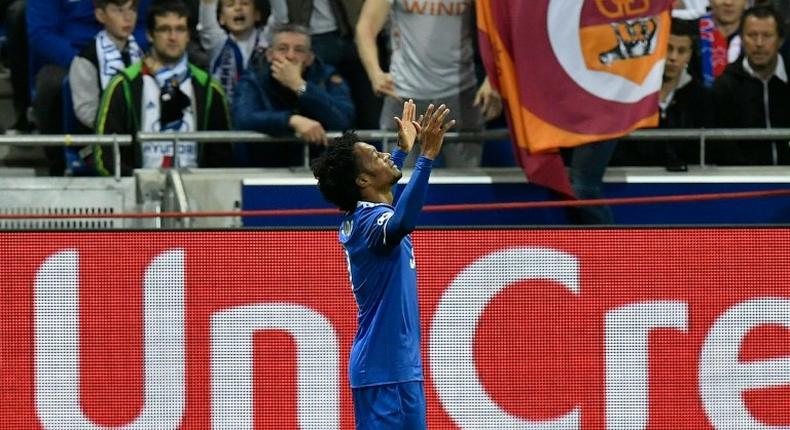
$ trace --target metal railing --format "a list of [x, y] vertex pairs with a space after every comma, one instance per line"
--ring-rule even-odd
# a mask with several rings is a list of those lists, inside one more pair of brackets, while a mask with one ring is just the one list
[[698, 139], [700, 144], [700, 166], [705, 167], [706, 165], [705, 154], [707, 140], [721, 141], [744, 140], [781, 140], [790, 141], [790, 128], [777, 128], [775, 129], [651, 129], [639, 130], [628, 135], [617, 139], [620, 140], [691, 140]]
[[73, 135], [69, 134], [63, 135], [45, 135], [34, 134], [30, 135], [16, 135], [10, 136], [0, 135], [0, 145], [9, 145], [23, 147], [75, 146], [84, 145], [90, 145], [111, 146], [113, 151], [114, 167], [114, 177], [119, 180], [121, 176], [120, 149], [121, 146], [130, 146], [133, 142], [132, 136], [128, 135]]
[[[138, 142], [157, 141], [172, 141], [175, 147], [180, 141], [189, 141], [201, 143], [275, 143], [300, 144], [303, 148], [303, 164], [305, 168], [309, 167], [309, 144], [295, 136], [276, 137], [256, 132], [232, 131], [228, 132], [216, 131], [205, 131], [201, 132], [175, 133], [162, 133], [140, 132], [136, 134]], [[509, 139], [510, 135], [508, 129], [497, 129], [477, 132], [450, 132], [446, 134], [445, 141], [449, 142], [462, 141], [475, 141]], [[378, 130], [359, 130], [355, 132], [360, 139], [367, 141], [382, 141], [388, 150], [388, 141], [397, 139], [397, 132]], [[332, 139], [342, 136], [343, 132], [327, 132], [327, 139]]]
[[[212, 144], [245, 143], [276, 144], [299, 144], [304, 146], [305, 167], [309, 157], [308, 145], [295, 136], [275, 137], [256, 132], [220, 131], [189, 133], [138, 133], [134, 136], [126, 135], [28, 135], [0, 136], [0, 145], [11, 145], [29, 147], [75, 146], [96, 144], [113, 148], [115, 184], [120, 184], [120, 147], [130, 145], [134, 142], [159, 141], [171, 141], [175, 146], [178, 142], [188, 141]], [[617, 140], [659, 140], [678, 141], [683, 140], [700, 142], [700, 165], [705, 166], [705, 143], [710, 140], [767, 140], [790, 141], [790, 128], [784, 129], [708, 129], [640, 130]], [[205, 207], [205, 200], [196, 199], [189, 187], [189, 169], [172, 168], [154, 171], [161, 176], [161, 182], [153, 181], [151, 187], [157, 191], [154, 197], [147, 197], [138, 189], [138, 204], [153, 207], [155, 211], [163, 210], [187, 214], [198, 208]], [[509, 140], [510, 135], [507, 129], [496, 129], [478, 132], [451, 132], [445, 137], [448, 142], [466, 141]], [[361, 130], [356, 133], [364, 141], [383, 142], [386, 150], [395, 144], [397, 137], [395, 132], [376, 130]], [[195, 224], [193, 218], [185, 217], [181, 219], [160, 219], [158, 225], [174, 228], [190, 227]], [[340, 132], [331, 132], [327, 134], [330, 139], [341, 136]], [[24, 203], [23, 207], [32, 207], [28, 202]], [[36, 178], [55, 180], [59, 178]], [[42, 200], [37, 193], [35, 199]], [[239, 201], [239, 195], [233, 198]]]
[[[700, 144], [700, 165], [705, 167], [705, 145], [710, 140], [724, 141], [729, 140], [790, 140], [790, 128], [762, 129], [723, 129], [653, 129], [639, 130], [616, 140], [697, 140]], [[309, 167], [309, 145], [297, 136], [274, 137], [262, 133], [241, 131], [202, 131], [204, 132], [167, 133], [138, 132], [134, 139], [139, 142], [158, 141], [172, 141], [174, 146], [181, 141], [204, 143], [276, 143], [299, 144], [303, 146], [304, 167]], [[29, 146], [52, 146], [93, 145], [112, 146], [115, 163], [114, 176], [120, 178], [120, 146], [132, 145], [133, 139], [131, 135], [15, 135], [13, 136], [0, 136], [0, 145]], [[496, 140], [511, 139], [508, 129], [494, 129], [476, 132], [449, 132], [444, 139], [448, 142]], [[377, 130], [356, 130], [360, 139], [370, 141], [383, 141], [385, 150], [390, 148], [389, 142], [397, 139], [397, 132]], [[327, 137], [331, 139], [341, 136], [342, 132], [328, 132]]]

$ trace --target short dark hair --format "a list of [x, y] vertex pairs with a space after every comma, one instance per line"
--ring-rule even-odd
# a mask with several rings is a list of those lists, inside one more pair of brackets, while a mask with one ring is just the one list
[[[113, 4], [117, 6], [122, 6], [130, 0], [93, 0], [94, 9], [102, 9], [106, 8], [109, 4]], [[132, 6], [136, 8], [139, 4], [139, 0], [131, 0]]]
[[356, 182], [359, 171], [356, 156], [354, 152], [355, 144], [360, 140], [354, 131], [346, 131], [342, 136], [335, 139], [331, 142], [321, 156], [311, 161], [311, 169], [318, 182], [319, 189], [326, 200], [343, 210], [351, 212], [355, 210], [357, 202], [361, 199], [361, 194]]
[[186, 17], [189, 27], [192, 28], [190, 8], [181, 0], [154, 0], [148, 9], [146, 20], [146, 28], [149, 33], [153, 34], [156, 26], [156, 17], [161, 17], [168, 14], [174, 14], [180, 17]]
[[691, 38], [693, 43], [696, 39], [698, 34], [698, 30], [692, 21], [676, 18], [671, 18], [671, 24], [670, 33], [671, 35], [687, 37]]
[[747, 18], [751, 16], [760, 19], [764, 19], [773, 17], [775, 21], [777, 29], [777, 33], [780, 38], [784, 38], [785, 36], [784, 20], [778, 11], [771, 5], [767, 4], [759, 5], [746, 9], [741, 17], [740, 28], [742, 32]]

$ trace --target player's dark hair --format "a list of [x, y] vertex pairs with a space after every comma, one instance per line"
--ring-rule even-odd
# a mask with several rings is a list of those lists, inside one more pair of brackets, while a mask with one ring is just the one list
[[328, 146], [321, 156], [311, 161], [311, 169], [318, 182], [319, 189], [326, 200], [343, 210], [351, 212], [356, 208], [356, 204], [362, 198], [356, 182], [359, 171], [357, 164], [356, 156], [354, 152], [355, 144], [360, 140], [354, 131], [346, 131], [342, 136], [334, 139]]

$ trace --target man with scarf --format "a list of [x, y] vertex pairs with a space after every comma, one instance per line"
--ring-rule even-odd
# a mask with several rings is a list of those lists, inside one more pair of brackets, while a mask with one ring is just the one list
[[143, 52], [132, 33], [137, 19], [138, 0], [94, 0], [96, 19], [105, 27], [94, 38], [72, 61], [69, 70], [69, 81], [75, 115], [80, 124], [89, 130], [95, 130], [95, 120], [101, 94], [115, 75], [143, 58]]
[[705, 86], [711, 87], [716, 79], [723, 73], [727, 65], [738, 59], [741, 54], [740, 24], [742, 15], [747, 5], [747, 0], [710, 0], [710, 13], [700, 18], [699, 25], [701, 53], [700, 57], [703, 82]]
[[[186, 132], [208, 130], [228, 130], [230, 123], [226, 99], [222, 87], [205, 71], [187, 62], [186, 49], [189, 39], [189, 9], [180, 0], [166, 0], [151, 5], [146, 21], [148, 38], [151, 44], [151, 53], [142, 61], [123, 71], [110, 82], [102, 98], [95, 127], [98, 134], [133, 134], [138, 131], [153, 132]], [[220, 167], [230, 165], [230, 148], [223, 144], [200, 145], [196, 142], [172, 141], [139, 142], [122, 150], [122, 173], [128, 175], [135, 168], [202, 167]], [[108, 175], [113, 171], [111, 154], [102, 152], [101, 147], [94, 147], [95, 168], [101, 175]]]
[[255, 0], [200, 0], [198, 31], [201, 45], [209, 54], [210, 60], [210, 72], [222, 85], [229, 102], [233, 99], [234, 88], [253, 56], [262, 55], [268, 45], [259, 27], [262, 12], [258, 10]]
[[[29, 52], [29, 75], [34, 88], [32, 104], [37, 129], [43, 134], [58, 134], [63, 133], [62, 103], [63, 81], [72, 60], [84, 47], [90, 43], [102, 27], [95, 15], [93, 0], [28, 0], [25, 12]], [[50, 175], [61, 176], [64, 170], [63, 149], [59, 147], [46, 147], [45, 151], [48, 161]], [[148, 47], [144, 35], [144, 25], [138, 22], [134, 31], [135, 36], [144, 51]], [[145, 15], [151, 0], [139, 0], [138, 7], [139, 13]], [[14, 56], [20, 54], [15, 51]]]
[[[342, 131], [351, 127], [354, 119], [355, 110], [347, 84], [333, 67], [323, 64], [312, 52], [308, 30], [301, 25], [287, 24], [275, 27], [272, 45], [267, 49], [264, 61], [256, 61], [251, 64], [237, 85], [234, 100], [232, 104], [235, 129], [255, 131], [277, 136], [295, 134], [310, 144], [323, 146], [327, 144], [326, 130]], [[248, 164], [257, 167], [282, 167], [302, 164], [302, 147], [290, 144], [251, 144], [246, 147]]]

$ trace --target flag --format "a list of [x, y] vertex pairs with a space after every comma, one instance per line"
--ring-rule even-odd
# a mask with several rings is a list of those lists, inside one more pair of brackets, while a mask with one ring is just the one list
[[658, 94], [661, 84], [670, 23], [671, 0], [476, 0], [476, 5], [481, 55], [492, 85], [500, 91], [506, 106], [508, 122], [518, 160], [530, 181], [569, 196], [573, 194], [557, 149], [624, 136], [637, 128], [658, 126]]

